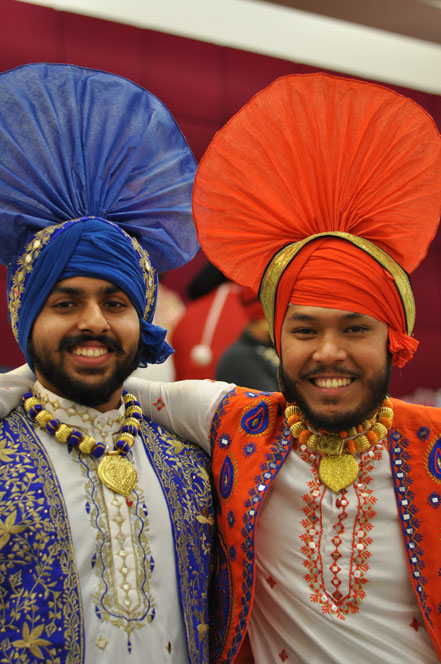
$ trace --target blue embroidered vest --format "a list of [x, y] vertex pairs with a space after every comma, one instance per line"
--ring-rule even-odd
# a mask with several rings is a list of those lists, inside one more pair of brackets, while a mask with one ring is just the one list
[[[33, 427], [19, 409], [0, 422], [0, 652], [5, 661], [19, 661], [23, 664], [55, 661], [61, 663], [82, 664], [84, 660], [84, 631], [79, 580], [64, 499], [51, 462]], [[208, 663], [208, 615], [207, 606], [213, 515], [207, 458], [199, 448], [171, 435], [145, 417], [140, 432], [146, 453], [158, 477], [168, 505], [174, 541], [179, 592], [186, 632], [189, 661], [193, 664]]]

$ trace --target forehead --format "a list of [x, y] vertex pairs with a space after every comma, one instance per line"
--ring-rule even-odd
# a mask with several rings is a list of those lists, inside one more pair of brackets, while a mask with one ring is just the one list
[[115, 292], [123, 292], [121, 288], [109, 281], [92, 277], [80, 276], [76, 276], [70, 278], [64, 279], [57, 282], [51, 292], [51, 294], [56, 293], [75, 293], [79, 295], [94, 295], [105, 294]]
[[351, 311], [314, 306], [290, 304], [287, 309], [285, 316], [284, 323], [299, 321], [311, 321], [326, 324], [335, 324], [348, 322], [362, 319], [369, 320], [378, 324], [382, 322], [366, 314]]

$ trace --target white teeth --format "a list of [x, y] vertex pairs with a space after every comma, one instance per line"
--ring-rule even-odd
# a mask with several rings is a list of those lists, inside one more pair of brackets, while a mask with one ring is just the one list
[[86, 357], [100, 357], [108, 352], [106, 348], [79, 347], [75, 347], [72, 351], [74, 355]]
[[325, 388], [336, 388], [343, 387], [349, 385], [353, 380], [349, 378], [316, 378], [314, 382], [318, 387]]

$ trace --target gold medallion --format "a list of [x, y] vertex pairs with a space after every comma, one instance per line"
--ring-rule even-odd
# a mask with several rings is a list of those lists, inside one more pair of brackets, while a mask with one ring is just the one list
[[352, 454], [347, 453], [339, 456], [325, 456], [321, 459], [319, 467], [319, 475], [322, 482], [336, 493], [349, 486], [354, 482], [358, 475], [359, 471], [359, 467], [358, 463]]
[[133, 465], [123, 456], [119, 454], [110, 454], [105, 455], [100, 462], [98, 466], [98, 475], [100, 479], [108, 488], [125, 497], [129, 495], [135, 486], [137, 481], [137, 472]]
[[343, 453], [345, 445], [345, 440], [341, 438], [338, 434], [330, 434], [327, 433], [320, 435], [317, 444], [317, 451], [323, 453], [331, 455], [340, 455]]

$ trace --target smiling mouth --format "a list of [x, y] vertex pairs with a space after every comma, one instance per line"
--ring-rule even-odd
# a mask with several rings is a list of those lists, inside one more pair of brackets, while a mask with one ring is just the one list
[[310, 379], [313, 384], [320, 388], [327, 388], [329, 389], [345, 387], [351, 384], [355, 379], [348, 377], [335, 377], [331, 378], [327, 377], [319, 377], [315, 378]]
[[111, 349], [104, 347], [77, 346], [71, 349], [72, 354], [77, 356], [94, 358], [103, 356], [111, 352]]

